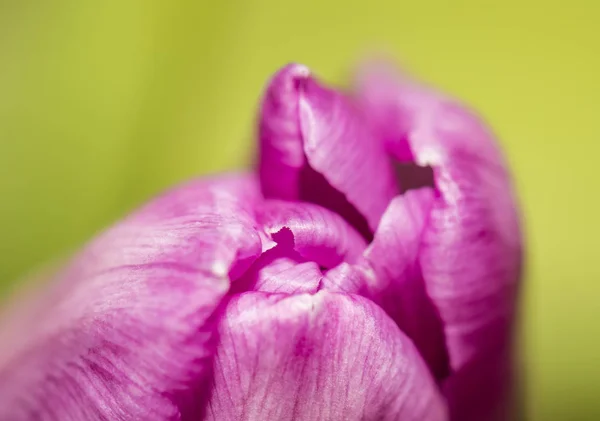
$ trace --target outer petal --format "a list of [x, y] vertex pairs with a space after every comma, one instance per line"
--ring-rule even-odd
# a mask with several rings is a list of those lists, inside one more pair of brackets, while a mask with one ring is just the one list
[[386, 141], [389, 149], [399, 159], [413, 159], [418, 165], [432, 165], [439, 197], [435, 200], [425, 234], [420, 260], [427, 290], [443, 321], [452, 371], [459, 372], [463, 369], [475, 374], [468, 382], [472, 390], [461, 393], [468, 396], [468, 401], [453, 405], [455, 420], [489, 419], [489, 414], [482, 413], [472, 418], [462, 417], [460, 409], [498, 389], [496, 384], [490, 384], [483, 376], [475, 378], [485, 371], [472, 366], [497, 349], [505, 349], [511, 337], [511, 328], [515, 310], [517, 286], [521, 267], [521, 242], [516, 207], [508, 172], [493, 136], [477, 117], [458, 104], [431, 91], [404, 81], [396, 82], [385, 72], [374, 72], [364, 77], [361, 92], [363, 104], [373, 126]]
[[253, 226], [252, 205], [259, 198], [257, 184], [250, 178], [240, 176], [208, 181], [196, 181], [163, 196], [102, 235], [88, 246], [84, 251], [60, 277], [60, 282], [46, 293], [25, 322], [18, 321], [28, 331], [20, 337], [11, 337], [11, 344], [0, 341], [4, 350], [0, 370], [0, 419], [13, 421], [46, 420], [60, 421], [111, 420], [197, 420], [210, 374], [217, 310], [229, 286], [228, 272], [242, 271], [261, 251], [260, 240]]
[[267, 89], [260, 117], [260, 161], [259, 165], [261, 184], [267, 197], [291, 200], [300, 199], [320, 204], [339, 213], [366, 235], [375, 229], [388, 203], [397, 193], [393, 172], [382, 145], [372, 135], [363, 121], [360, 114], [347, 97], [333, 90], [321, 86], [304, 66], [292, 64], [282, 69], [273, 79]]
[[221, 340], [215, 363], [214, 391], [208, 407], [206, 419], [223, 421], [264, 420], [349, 420], [437, 421], [446, 419], [446, 409], [429, 372], [412, 344], [379, 308], [366, 299], [321, 291], [314, 295], [287, 296], [250, 293], [237, 297], [230, 302], [221, 326]]

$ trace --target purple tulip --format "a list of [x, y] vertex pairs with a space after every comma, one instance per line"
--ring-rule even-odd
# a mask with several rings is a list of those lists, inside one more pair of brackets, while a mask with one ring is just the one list
[[17, 313], [6, 319], [0, 339], [0, 419], [10, 421], [161, 420], [331, 420], [474, 421], [505, 419], [511, 380], [511, 347], [521, 255], [518, 221], [509, 175], [492, 135], [477, 117], [456, 102], [380, 67], [362, 72], [354, 92], [346, 94], [324, 86], [304, 66], [292, 64], [279, 71], [267, 86], [259, 118], [259, 161], [257, 173], [228, 175], [193, 181], [162, 195], [95, 239], [59, 274], [46, 290], [18, 306]]

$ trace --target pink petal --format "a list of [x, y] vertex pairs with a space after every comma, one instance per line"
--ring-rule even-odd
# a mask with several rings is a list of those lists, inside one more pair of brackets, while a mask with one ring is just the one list
[[305, 262], [291, 265], [284, 268], [280, 266], [278, 272], [263, 272], [261, 276], [256, 283], [254, 290], [263, 292], [295, 294], [304, 293], [312, 293], [316, 292], [323, 275], [318, 265], [313, 262]]
[[210, 375], [219, 306], [229, 287], [229, 273], [243, 271], [261, 252], [260, 238], [255, 230], [251, 209], [260, 196], [255, 181], [245, 176], [233, 176], [207, 181], [196, 181], [168, 193], [115, 226], [92, 242], [64, 272], [27, 317], [23, 334], [7, 343], [0, 339], [3, 359], [0, 369], [0, 419], [15, 421], [44, 420], [69, 421], [133, 419], [156, 421], [197, 419], [202, 408]]
[[316, 292], [322, 278], [321, 268], [314, 262], [307, 261], [293, 249], [293, 239], [289, 244], [279, 244], [263, 253], [252, 265], [247, 272], [234, 283], [231, 292], [237, 294], [249, 291], [256, 291], [286, 293]]
[[370, 285], [369, 296], [375, 297], [382, 307], [397, 323], [404, 333], [411, 338], [430, 367], [436, 378], [444, 378], [448, 373], [448, 358], [443, 329], [439, 314], [427, 294], [419, 263], [422, 238], [434, 198], [434, 192], [430, 189], [412, 190], [394, 199], [383, 217], [374, 239], [365, 256], [377, 277], [377, 283]]
[[278, 72], [269, 85], [263, 103], [260, 118], [260, 157], [259, 170], [262, 188], [266, 197], [314, 202], [337, 212], [367, 236], [375, 229], [389, 202], [398, 192], [389, 160], [381, 144], [372, 135], [363, 121], [359, 112], [345, 96], [318, 83], [304, 66], [292, 64]]
[[292, 232], [293, 248], [307, 260], [315, 261], [325, 268], [332, 268], [344, 261], [355, 262], [362, 254], [366, 247], [365, 240], [339, 215], [323, 207], [309, 203], [299, 203], [269, 200], [264, 203], [260, 208], [257, 216], [267, 234], [275, 240], [282, 235], [281, 231], [286, 229]]
[[[411, 84], [406, 80], [395, 80], [388, 71], [376, 70], [363, 77], [360, 93], [364, 108], [374, 129], [386, 143], [389, 151], [401, 160], [413, 159], [417, 164], [433, 166], [435, 184], [439, 195], [434, 202], [425, 233], [420, 262], [427, 290], [442, 319], [452, 370], [457, 373], [466, 368], [475, 373], [485, 371], [472, 368], [472, 364], [498, 348], [504, 348], [510, 340], [516, 301], [516, 295], [521, 266], [521, 239], [516, 205], [507, 168], [492, 134], [474, 114], [455, 102], [425, 88]], [[476, 380], [470, 380], [471, 389], [463, 407], [498, 388], [482, 376]], [[453, 414], [454, 419], [468, 420]], [[453, 404], [453, 409], [462, 406]]]
[[249, 293], [234, 298], [229, 304], [220, 329], [220, 342], [215, 362], [214, 390], [207, 411], [206, 420], [232, 421], [253, 420], [362, 420], [429, 421], [446, 420], [446, 407], [426, 367], [412, 344], [380, 309], [366, 299], [321, 291], [313, 295], [306, 294], [292, 296]]
[[419, 255], [422, 237], [434, 197], [434, 192], [428, 188], [410, 191], [394, 199], [383, 216], [373, 241], [364, 253], [364, 259], [356, 265], [343, 265], [327, 273], [323, 281], [323, 288], [350, 293], [357, 293], [372, 300], [386, 311], [405, 334], [411, 338], [437, 379], [443, 379], [448, 373], [448, 360], [441, 320], [427, 294], [419, 266]]
[[266, 236], [263, 242], [264, 253], [241, 279], [235, 282], [234, 292], [254, 291], [277, 292], [316, 292], [322, 276], [321, 269], [326, 270], [332, 268], [345, 261], [354, 262], [361, 256], [366, 247], [365, 240], [339, 215], [318, 205], [301, 202], [288, 202], [277, 200], [267, 200], [256, 208], [257, 220]]

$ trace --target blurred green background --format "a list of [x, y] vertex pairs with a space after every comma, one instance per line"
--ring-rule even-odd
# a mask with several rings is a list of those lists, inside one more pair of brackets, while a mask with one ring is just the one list
[[282, 64], [292, 60], [306, 63], [327, 80], [342, 81], [359, 55], [377, 46], [405, 61], [418, 75], [467, 100], [486, 116], [501, 137], [515, 174], [523, 206], [529, 250], [523, 334], [528, 370], [526, 420], [600, 420], [600, 324], [600, 270], [598, 252], [600, 201], [593, 183], [600, 138], [596, 117], [600, 112], [600, 2], [594, 0], [485, 2], [480, 0], [433, 1], [277, 0], [164, 1], [142, 0], [21, 0], [0, 2], [0, 266], [0, 287], [4, 295], [26, 272], [70, 251], [125, 212], [162, 189], [187, 177], [246, 165], [251, 158], [252, 124], [258, 95], [267, 77]]

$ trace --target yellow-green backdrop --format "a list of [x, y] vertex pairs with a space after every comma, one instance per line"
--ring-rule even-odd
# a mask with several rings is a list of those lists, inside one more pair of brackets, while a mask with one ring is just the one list
[[4, 291], [27, 271], [74, 248], [105, 225], [156, 192], [186, 177], [245, 165], [251, 157], [252, 120], [262, 83], [277, 67], [291, 60], [307, 63], [328, 80], [342, 81], [352, 61], [374, 46], [401, 57], [419, 75], [470, 102], [486, 116], [501, 137], [514, 171], [523, 204], [528, 250], [523, 336], [528, 370], [526, 420], [600, 420], [600, 323], [600, 255], [598, 251], [600, 203], [597, 194], [600, 110], [600, 1], [488, 0], [360, 0], [223, 0], [215, 1], [101, 0], [8, 0], [0, 3], [0, 283]]

